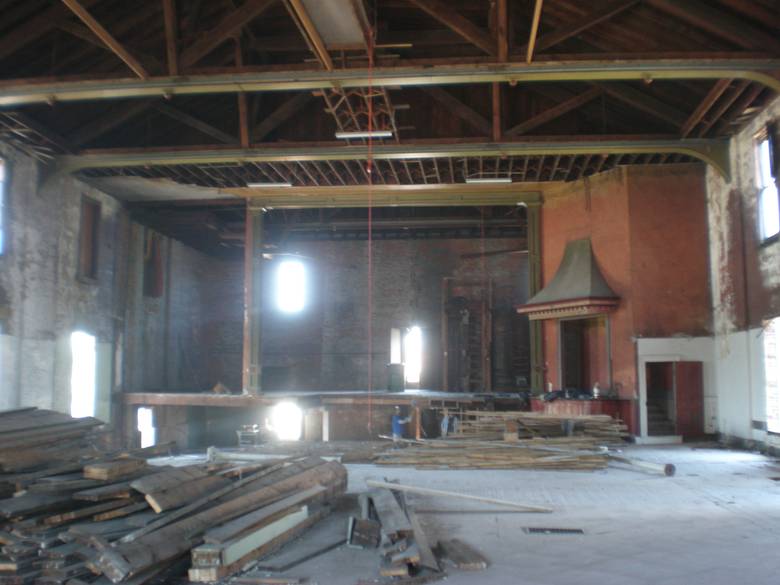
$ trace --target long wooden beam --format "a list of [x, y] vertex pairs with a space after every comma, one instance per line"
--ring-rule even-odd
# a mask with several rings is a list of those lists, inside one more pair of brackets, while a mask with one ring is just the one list
[[506, 136], [514, 136], [525, 133], [565, 114], [591, 101], [603, 93], [599, 87], [593, 87], [580, 94], [543, 111], [536, 115], [518, 124], [506, 131]]
[[70, 137], [71, 142], [78, 146], [85, 144], [121, 125], [131, 119], [150, 109], [154, 103], [152, 100], [141, 100], [122, 105], [121, 107], [111, 107], [108, 112], [93, 119], [78, 128]]
[[[712, 165], [727, 177], [729, 172], [728, 141], [703, 139], [691, 140], [663, 140], [641, 139], [610, 140], [606, 139], [552, 141], [554, 140], [490, 143], [453, 139], [452, 143], [446, 144], [425, 142], [373, 145], [370, 153], [374, 159], [407, 160], [430, 158], [541, 155], [583, 155], [608, 153], [613, 154], [657, 154], [670, 153], [690, 156]], [[265, 162], [365, 160], [369, 154], [367, 145], [349, 146], [312, 144], [280, 147], [273, 143], [268, 146], [237, 150], [215, 148], [182, 150], [131, 149], [119, 151], [115, 150], [58, 157], [58, 171], [73, 172], [82, 169], [128, 167], [155, 165], [191, 165], [232, 162]]]
[[780, 42], [778, 38], [721, 11], [710, 2], [706, 3], [695, 0], [646, 0], [650, 5], [671, 15], [739, 46], [755, 50], [769, 50], [775, 53], [780, 53]]
[[[537, 38], [535, 51], [538, 53], [558, 44], [615, 16], [637, 4], [641, 0], [615, 0], [601, 8], [593, 11], [571, 23], [558, 28]], [[527, 53], [529, 46], [528, 44], [521, 48], [524, 53]]]
[[709, 110], [731, 84], [731, 80], [725, 79], [717, 81], [702, 101], [684, 123], [681, 129], [681, 137], [685, 138], [690, 135], [695, 126], [699, 123]]
[[735, 78], [756, 81], [780, 93], [780, 59], [666, 59], [657, 61], [595, 61], [516, 63], [465, 63], [456, 65], [377, 67], [370, 72], [366, 68], [341, 69], [330, 72], [317, 69], [189, 75], [185, 77], [155, 77], [145, 80], [125, 78], [121, 79], [29, 80], [10, 80], [0, 82], [0, 106], [14, 106], [39, 103], [199, 94], [234, 93], [242, 91], [288, 91], [324, 89], [335, 87], [368, 87], [369, 79], [374, 87], [403, 87], [504, 82], [517, 83], [571, 81], [660, 80], [682, 80]]
[[529, 41], [526, 47], [526, 62], [531, 64], [533, 58], [541, 15], [543, 0], [535, 0], [534, 10], [529, 37]]
[[441, 104], [457, 117], [467, 123], [482, 135], [487, 136], [491, 135], [491, 123], [484, 117], [469, 106], [465, 104], [443, 88], [433, 86], [423, 88], [423, 91]]
[[227, 144], [237, 144], [239, 141], [233, 136], [193, 116], [174, 106], [165, 103], [155, 104], [154, 109], [160, 113], [168, 117], [197, 130], [202, 133]]
[[77, 0], [61, 0], [65, 5], [104, 43], [134, 72], [142, 79], [148, 78], [149, 74], [141, 63], [89, 13], [89, 11]]
[[298, 94], [294, 97], [285, 101], [270, 114], [254, 127], [251, 132], [251, 137], [253, 141], [261, 141], [271, 132], [294, 115], [313, 99], [312, 93], [303, 92]]
[[233, 11], [212, 29], [201, 36], [191, 45], [181, 53], [179, 61], [182, 68], [190, 67], [225, 41], [233, 37], [247, 24], [276, 2], [278, 0], [249, 0]]
[[164, 21], [168, 75], [174, 76], [178, 75], [178, 22], [176, 6], [176, 0], [163, 0]]
[[656, 117], [664, 120], [675, 126], [680, 127], [686, 122], [686, 114], [650, 95], [626, 84], [614, 83], [603, 83], [597, 85], [608, 94], [636, 108], [644, 111]]
[[316, 56], [326, 70], [331, 71], [334, 69], [333, 62], [322, 38], [314, 23], [308, 13], [301, 0], [289, 0], [289, 3], [306, 35], [308, 40], [314, 51]]
[[495, 43], [489, 34], [455, 11], [444, 2], [437, 0], [408, 0], [413, 4], [467, 40], [487, 53], [491, 55], [495, 55]]

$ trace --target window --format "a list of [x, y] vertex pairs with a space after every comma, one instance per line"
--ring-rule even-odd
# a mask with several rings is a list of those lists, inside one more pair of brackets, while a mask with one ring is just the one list
[[94, 336], [81, 331], [76, 331], [71, 334], [71, 352], [72, 356], [71, 375], [71, 416], [78, 418], [94, 416], [96, 404], [96, 340]]
[[766, 401], [767, 423], [767, 431], [774, 433], [780, 433], [780, 317], [776, 317], [765, 324], [763, 335]]
[[406, 382], [410, 384], [419, 384], [421, 379], [423, 345], [421, 328], [417, 326], [413, 326], [407, 330], [404, 340], [404, 360], [405, 367], [404, 369]]
[[78, 276], [85, 279], [96, 280], [98, 273], [98, 247], [99, 229], [101, 210], [100, 204], [94, 200], [84, 197], [82, 200], [79, 250], [78, 265]]
[[306, 278], [304, 265], [299, 261], [283, 261], [278, 266], [276, 278], [276, 299], [279, 310], [286, 313], [295, 313], [299, 312], [304, 308], [305, 302], [305, 296]]
[[6, 174], [6, 170], [5, 161], [0, 157], [0, 255], [5, 253], [6, 240], [5, 221], [5, 196]]
[[156, 233], [147, 231], [145, 240], [143, 270], [143, 288], [144, 296], [154, 298], [158, 298], [162, 296], [164, 287], [164, 279], [160, 236]]
[[153, 409], [150, 407], [139, 407], [137, 411], [137, 429], [141, 435], [141, 448], [153, 447], [156, 443], [156, 429], [154, 425], [154, 418]]
[[776, 181], [777, 173], [776, 165], [780, 161], [776, 160], [777, 153], [774, 137], [774, 129], [770, 126], [758, 139], [756, 147], [758, 200], [759, 233], [761, 241], [777, 236], [780, 231], [780, 203]]

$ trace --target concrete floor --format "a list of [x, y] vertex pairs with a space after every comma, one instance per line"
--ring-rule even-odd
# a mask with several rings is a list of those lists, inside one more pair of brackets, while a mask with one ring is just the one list
[[[460, 538], [481, 550], [492, 564], [486, 571], [471, 573], [450, 569], [445, 584], [454, 585], [470, 583], [554, 585], [591, 584], [607, 585], [658, 584], [673, 585], [749, 583], [753, 585], [777, 583], [780, 572], [780, 480], [780, 462], [757, 454], [684, 445], [664, 447], [633, 446], [626, 449], [627, 454], [658, 462], [671, 462], [677, 466], [677, 476], [669, 478], [613, 468], [599, 472], [418, 470], [349, 464], [349, 493], [365, 491], [365, 478], [388, 478], [411, 484], [495, 497], [555, 508], [553, 514], [467, 513], [488, 507], [470, 502], [409, 495], [409, 505], [415, 509], [450, 509], [451, 513], [420, 513], [425, 529], [434, 535]], [[291, 569], [286, 575], [304, 577], [322, 585], [354, 585], [358, 579], [375, 579], [378, 575], [378, 553], [355, 550], [342, 547]], [[347, 509], [331, 515], [294, 544], [262, 563], [280, 565], [343, 536]], [[531, 535], [523, 531], [524, 527], [583, 528], [585, 535]]]

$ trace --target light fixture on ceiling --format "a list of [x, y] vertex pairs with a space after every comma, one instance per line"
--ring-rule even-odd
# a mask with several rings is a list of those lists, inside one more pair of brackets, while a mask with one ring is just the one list
[[257, 183], [247, 183], [247, 188], [281, 188], [292, 187], [292, 182], [259, 182]]
[[393, 136], [393, 132], [390, 130], [373, 130], [371, 131], [346, 131], [336, 132], [335, 135], [337, 139], [343, 139], [347, 140], [352, 139], [379, 138], [389, 138]]
[[471, 184], [503, 184], [512, 183], [512, 177], [477, 177], [471, 178], [467, 177], [465, 180], [466, 183]]

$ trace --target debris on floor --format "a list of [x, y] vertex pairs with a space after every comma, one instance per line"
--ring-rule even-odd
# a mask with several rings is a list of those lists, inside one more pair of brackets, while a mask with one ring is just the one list
[[346, 491], [347, 471], [340, 463], [313, 457], [255, 462], [238, 466], [234, 462], [211, 463], [174, 467], [149, 465], [145, 458], [161, 454], [161, 448], [117, 452], [100, 447], [103, 424], [94, 419], [74, 419], [61, 413], [32, 409], [0, 413], [0, 481], [5, 498], [0, 500], [0, 584], [113, 583], [139, 584], [187, 572], [192, 581], [216, 581], [240, 571], [249, 561], [266, 556], [296, 537], [328, 513], [330, 503]]

